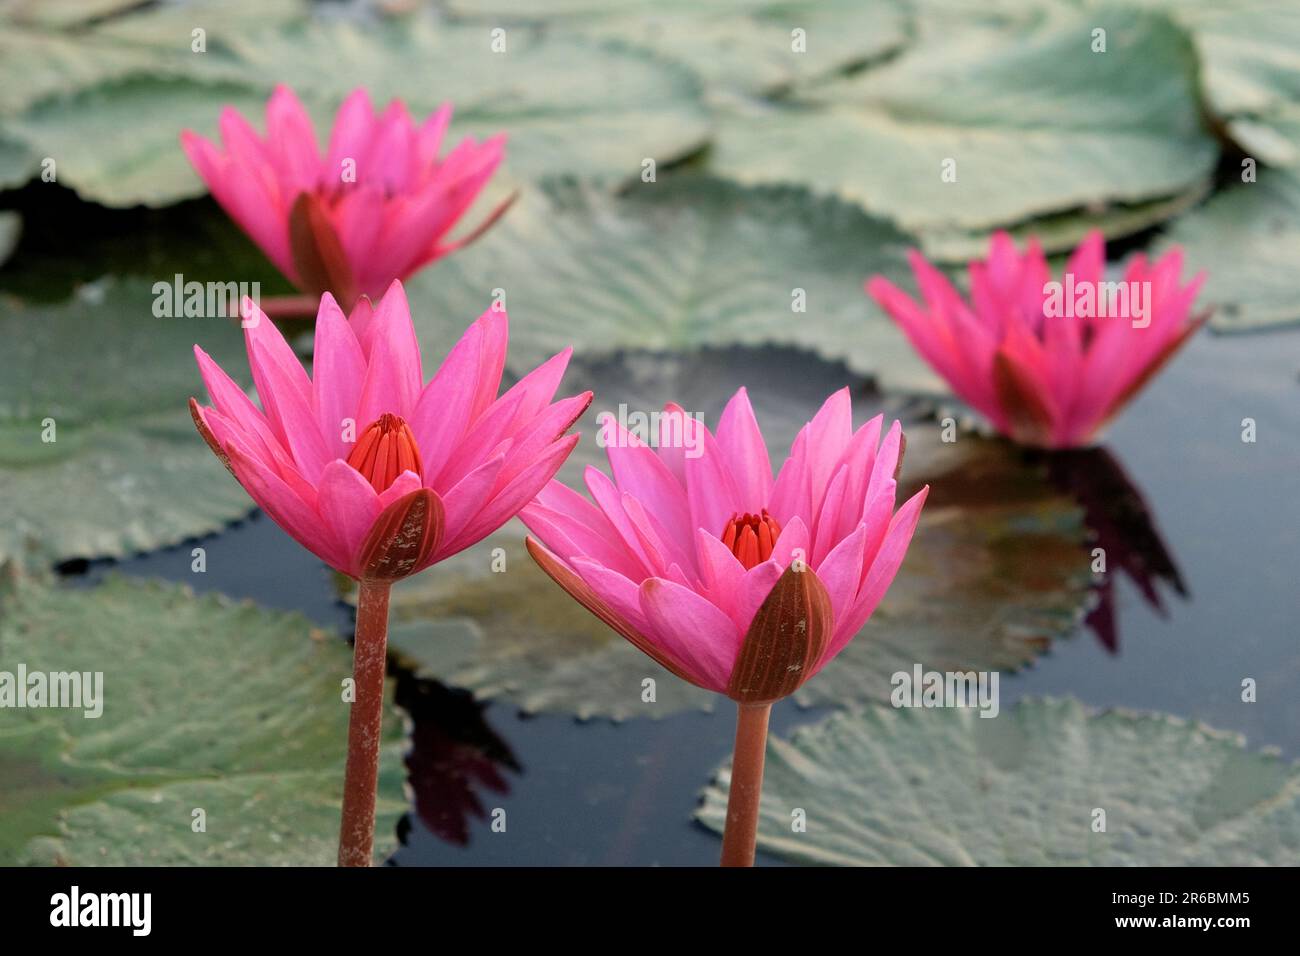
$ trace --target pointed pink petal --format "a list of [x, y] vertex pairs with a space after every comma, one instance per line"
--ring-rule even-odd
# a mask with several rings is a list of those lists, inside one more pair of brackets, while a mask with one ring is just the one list
[[724, 692], [739, 649], [741, 636], [733, 621], [718, 608], [691, 590], [661, 578], [649, 578], [640, 585], [640, 604], [654, 641], [672, 656], [691, 668], [702, 684], [719, 692]]

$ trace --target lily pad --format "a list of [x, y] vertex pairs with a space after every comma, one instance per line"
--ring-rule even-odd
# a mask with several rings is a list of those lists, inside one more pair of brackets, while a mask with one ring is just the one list
[[64, 28], [83, 25], [91, 21], [112, 17], [122, 12], [149, 2], [149, 0], [0, 0], [0, 17], [23, 25]]
[[[348, 717], [341, 682], [351, 673], [349, 648], [337, 637], [314, 628], [300, 615], [271, 612], [216, 596], [197, 597], [185, 587], [113, 577], [96, 588], [67, 588], [21, 578], [8, 586], [0, 622], [0, 669], [9, 673], [102, 672], [102, 715], [88, 718], [84, 708], [7, 708], [0, 724], [0, 769], [7, 784], [0, 796], [0, 863], [58, 865], [331, 865], [336, 851]], [[404, 809], [398, 722], [390, 710], [381, 774], [377, 844], [391, 851], [396, 821]], [[206, 832], [194, 832], [195, 809], [204, 810]]]
[[929, 391], [941, 387], [892, 322], [864, 295], [863, 282], [874, 272], [907, 281], [907, 236], [849, 204], [815, 198], [798, 188], [745, 188], [705, 177], [673, 176], [660, 182], [639, 184], [618, 198], [564, 180], [525, 195], [502, 223], [477, 244], [417, 275], [407, 288], [424, 341], [446, 341], [492, 303], [494, 290], [501, 289], [512, 320], [510, 362], [522, 370], [572, 344], [581, 353], [604, 356], [619, 349], [686, 350], [725, 345], [779, 343], [802, 347], [878, 375], [887, 386]]
[[545, 22], [557, 30], [576, 31], [591, 37], [620, 40], [688, 65], [710, 89], [774, 96], [802, 83], [821, 79], [885, 56], [902, 46], [906, 39], [906, 17], [903, 5], [891, 2], [862, 3], [858, 0], [822, 0], [816, 4], [785, 0], [745, 0], [705, 5], [694, 3], [677, 4], [645, 0], [626, 4], [588, 3], [536, 6], [510, 3], [452, 4], [452, 12], [465, 19], [497, 25], [510, 21]]
[[215, 138], [221, 107], [229, 104], [247, 115], [261, 117], [265, 106], [265, 95], [240, 86], [138, 76], [104, 84], [39, 107], [5, 123], [5, 133], [24, 142], [30, 151], [55, 159], [57, 181], [73, 189], [81, 198], [117, 208], [136, 205], [161, 206], [204, 194], [207, 188], [189, 166], [179, 146], [179, 132], [186, 127]]
[[1207, 108], [1247, 153], [1268, 164], [1300, 166], [1300, 105], [1300, 8], [1288, 0], [1202, 0], [1192, 3], [1174, 0], [1146, 0], [1186, 27], [1191, 35], [1202, 63], [1201, 78]]
[[80, 89], [147, 69], [150, 64], [150, 56], [147, 50], [126, 47], [87, 35], [55, 33], [4, 24], [0, 31], [0, 61], [3, 65], [3, 82], [0, 86], [0, 114], [13, 115], [44, 98]]
[[[984, 230], [1106, 204], [1138, 204], [1185, 193], [1211, 175], [1219, 152], [1214, 139], [1201, 127], [1196, 96], [1195, 54], [1184, 32], [1164, 18], [1119, 10], [1080, 12], [1034, 7], [1035, 18], [1010, 26], [959, 17], [946, 28], [934, 28], [890, 63], [821, 87], [800, 102], [751, 113], [739, 111], [722, 119], [710, 158], [713, 170], [747, 183], [792, 182], [844, 197], [913, 231]], [[1092, 53], [1092, 29], [1108, 30], [1106, 53]], [[947, 161], [954, 161], [955, 182], [943, 179]]]
[[16, 141], [0, 138], [0, 189], [7, 189], [20, 186], [29, 180], [40, 167], [39, 157], [27, 146]]
[[[1101, 204], [1092, 210], [1077, 210], [1055, 215], [1044, 216], [1005, 228], [1019, 248], [1023, 248], [1032, 235], [1048, 255], [1072, 251], [1090, 231], [1099, 230], [1107, 240], [1123, 238], [1160, 224], [1192, 208], [1212, 191], [1212, 180], [1206, 179], [1176, 196], [1134, 204]], [[929, 229], [919, 237], [922, 250], [933, 262], [960, 264], [987, 257], [989, 244], [989, 230], [947, 230]], [[959, 285], [965, 277], [958, 277]]]
[[1261, 170], [1257, 182], [1237, 184], [1212, 197], [1206, 204], [1176, 221], [1166, 235], [1167, 244], [1181, 244], [1189, 267], [1208, 271], [1202, 299], [1216, 308], [1209, 324], [1222, 332], [1259, 330], [1300, 321], [1300, 283], [1297, 279], [1295, 265], [1300, 258], [1300, 169]]
[[267, 95], [278, 82], [294, 86], [312, 112], [322, 139], [338, 105], [356, 86], [366, 86], [378, 105], [400, 95], [415, 113], [428, 113], [449, 100], [456, 108], [449, 140], [508, 132], [507, 170], [516, 178], [571, 173], [615, 184], [639, 177], [645, 158], [667, 165], [703, 147], [709, 128], [696, 79], [684, 69], [635, 49], [568, 36], [541, 38], [522, 30], [508, 34], [505, 52], [494, 53], [488, 28], [436, 28], [423, 17], [361, 27], [344, 21], [320, 21], [223, 32], [220, 46], [144, 73], [99, 85], [66, 98], [44, 102], [4, 125], [7, 134], [60, 161], [60, 179], [84, 197], [110, 206], [164, 205], [205, 191], [180, 149], [176, 138], [184, 127], [212, 136], [222, 107], [230, 104], [260, 125]]
[[[758, 840], [759, 849], [801, 863], [838, 865], [1205, 866], [1296, 865], [1300, 862], [1300, 770], [1271, 754], [1248, 752], [1241, 737], [1167, 715], [1112, 711], [1094, 714], [1072, 699], [1029, 699], [994, 719], [981, 719], [975, 709], [895, 710], [877, 705], [796, 730], [790, 739], [769, 739]], [[725, 825], [729, 767], [723, 767], [705, 793], [696, 819], [718, 833]], [[792, 832], [792, 812], [797, 808], [806, 811], [806, 832]], [[1105, 810], [1105, 832], [1093, 830], [1097, 810]]]
[[0, 353], [0, 498], [0, 560], [16, 559], [38, 565], [79, 557], [117, 556], [167, 545], [218, 529], [252, 511], [252, 503], [195, 433], [185, 403], [202, 388], [192, 357], [192, 343], [201, 342], [225, 368], [239, 368], [244, 350], [239, 328], [227, 318], [156, 318], [153, 312], [154, 294], [150, 282], [134, 280], [91, 285], [70, 301], [53, 306], [31, 306], [0, 296], [0, 335], [7, 345]]
[[[1008, 444], [964, 436], [952, 444], [941, 442], [938, 427], [895, 403], [886, 402], [844, 368], [796, 351], [772, 348], [669, 356], [637, 354], [578, 365], [566, 379], [566, 387], [593, 387], [598, 397], [582, 428], [585, 437], [559, 477], [575, 488], [586, 463], [608, 468], [592, 436], [599, 412], [656, 411], [671, 398], [712, 424], [734, 389], [745, 383], [775, 460], [783, 459], [797, 431], [831, 391], [848, 383], [856, 387], [855, 414], [860, 422], [883, 408], [910, 421], [904, 476], [907, 494], [926, 481], [931, 484], [930, 498], [906, 561], [877, 613], [847, 650], [795, 696], [800, 704], [841, 706], [888, 698], [890, 674], [918, 663], [939, 668], [1013, 669], [1026, 664], [1073, 625], [1086, 599], [1089, 578], [1078, 509]], [[535, 567], [521, 547], [525, 530], [517, 521], [481, 545], [393, 588], [393, 650], [422, 675], [515, 703], [524, 711], [571, 713], [581, 717], [661, 717], [693, 707], [710, 708], [716, 697], [672, 677], [585, 611]], [[656, 701], [642, 702], [643, 681], [655, 679]]]

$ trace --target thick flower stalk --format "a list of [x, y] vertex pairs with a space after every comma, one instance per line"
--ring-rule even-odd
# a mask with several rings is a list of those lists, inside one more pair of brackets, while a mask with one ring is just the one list
[[191, 398], [191, 412], [200, 434], [259, 506], [279, 526], [328, 565], [360, 582], [354, 670], [356, 696], [352, 708], [340, 863], [370, 864], [383, 690], [388, 598], [390, 585], [470, 546], [508, 521], [550, 481], [579, 438], [565, 434], [591, 401], [591, 393], [551, 402], [570, 357], [568, 350], [553, 357], [498, 397], [507, 348], [507, 314], [490, 309], [469, 327], [427, 384], [404, 290], [396, 281], [375, 307], [363, 297], [348, 318], [330, 294], [322, 296], [316, 321], [313, 372], [310, 378], [275, 325], [248, 299], [244, 303], [248, 357], [261, 408], [200, 348], [194, 350], [212, 405], [206, 408]]
[[355, 90], [339, 108], [325, 151], [320, 150], [311, 119], [291, 89], [280, 85], [273, 93], [266, 107], [266, 136], [260, 136], [245, 118], [229, 106], [222, 111], [219, 125], [222, 147], [186, 129], [181, 136], [182, 148], [216, 200], [289, 280], [306, 295], [298, 300], [267, 302], [273, 314], [313, 313], [321, 295], [327, 291], [347, 311], [362, 294], [378, 298], [395, 279], [405, 279], [422, 267], [479, 237], [504, 210], [507, 200], [464, 238], [449, 240], [450, 232], [474, 201], [503, 159], [505, 136], [500, 134], [480, 143], [468, 136], [443, 156], [440, 152], [453, 109], [448, 103], [417, 125], [399, 99], [377, 115], [365, 89]]
[[955, 290], [947, 278], [914, 250], [909, 257], [923, 302], [916, 302], [888, 280], [876, 275], [867, 282], [867, 291], [901, 327], [919, 353], [968, 405], [980, 412], [1003, 434], [1023, 444], [1051, 449], [1088, 445], [1119, 410], [1130, 401], [1208, 318], [1208, 313], [1193, 317], [1191, 308], [1205, 277], [1203, 273], [1181, 284], [1182, 253], [1173, 248], [1153, 264], [1137, 254], [1115, 280], [1106, 280], [1104, 240], [1095, 230], [1073, 251], [1061, 280], [1054, 281], [1036, 239], [1020, 255], [1007, 233], [994, 234], [988, 259], [969, 264], [970, 301]]
[[580, 603], [650, 657], [683, 680], [734, 699], [740, 710], [722, 863], [746, 865], [753, 861], [768, 712], [772, 703], [787, 696], [827, 665], [866, 624], [901, 565], [929, 488], [923, 489], [895, 511], [896, 480], [905, 445], [896, 421], [881, 439], [883, 418], [879, 416], [854, 431], [848, 389], [833, 394], [799, 434], [777, 477], [745, 390], [739, 390], [725, 408], [715, 435], [676, 405], [666, 407], [654, 449], [607, 417], [602, 427], [613, 478], [592, 467], [584, 475], [592, 501], [554, 480], [520, 514], [532, 533], [527, 548], [542, 568]]

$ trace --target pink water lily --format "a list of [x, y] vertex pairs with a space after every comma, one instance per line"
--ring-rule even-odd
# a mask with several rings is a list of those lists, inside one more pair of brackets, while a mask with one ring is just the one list
[[895, 511], [896, 481], [906, 443], [897, 421], [881, 439], [883, 415], [854, 430], [849, 389], [834, 393], [799, 434], [775, 479], [765, 441], [743, 387], [729, 400], [714, 434], [675, 404], [666, 406], [654, 449], [606, 415], [601, 430], [613, 477], [588, 467], [584, 479], [592, 501], [553, 480], [520, 515], [540, 541], [528, 538], [528, 549], [540, 566], [581, 604], [650, 657], [682, 679], [737, 701], [738, 719], [721, 863], [728, 866], [753, 865], [768, 721], [772, 703], [788, 695], [826, 666], [866, 623], [897, 573], [916, 527], [928, 485]]
[[867, 291], [893, 317], [921, 355], [966, 403], [986, 416], [1000, 432], [1024, 444], [1053, 448], [1086, 445], [1208, 319], [1208, 313], [1193, 317], [1191, 309], [1205, 277], [1202, 273], [1181, 284], [1182, 253], [1173, 248], [1152, 264], [1141, 254], [1134, 256], [1117, 280], [1106, 281], [1104, 238], [1095, 230], [1073, 251], [1060, 282], [1054, 282], [1038, 242], [1032, 238], [1021, 255], [1006, 232], [992, 236], [989, 258], [969, 265], [970, 300], [963, 299], [946, 277], [914, 250], [909, 256], [923, 302], [916, 302], [887, 279], [876, 275], [867, 282]]
[[[895, 513], [896, 476], [905, 443], [896, 421], [881, 440], [882, 416], [853, 431], [848, 389], [833, 394], [800, 433], [775, 480], [764, 439], [743, 387], [727, 404], [715, 435], [675, 405], [666, 406], [657, 449], [650, 447], [607, 416], [602, 427], [613, 478], [589, 467], [584, 478], [593, 502], [555, 480], [520, 515], [542, 544], [529, 540], [530, 552], [559, 584], [631, 642], [684, 680], [742, 701], [771, 701], [787, 695], [827, 665], [864, 625], [886, 591], [904, 557], [928, 489], [913, 496]], [[811, 615], [798, 640], [787, 640], [780, 672], [752, 672], [749, 656], [772, 638], [761, 629], [785, 624], [772, 616], [785, 596]]]
[[571, 351], [560, 352], [498, 397], [507, 348], [508, 328], [506, 312], [490, 309], [471, 325], [427, 384], [406, 295], [396, 280], [377, 305], [362, 297], [348, 318], [330, 294], [322, 295], [316, 320], [313, 370], [310, 378], [283, 336], [250, 299], [243, 302], [249, 363], [262, 409], [200, 348], [194, 350], [213, 406], [189, 405], [199, 433], [255, 501], [284, 530], [328, 564], [359, 581], [351, 705], [338, 864], [367, 867], [372, 861], [376, 791], [383, 717], [389, 596], [391, 584], [475, 543], [510, 519], [551, 479], [579, 439], [565, 433], [591, 402], [590, 392], [552, 403]]
[[[252, 316], [245, 331], [250, 366], [262, 409], [197, 345], [194, 352], [213, 407], [191, 406], [200, 431], [258, 505], [290, 535], [332, 567], [354, 578], [410, 575], [469, 546], [504, 524], [551, 479], [579, 438], [565, 433], [591, 401], [590, 392], [551, 403], [572, 351], [561, 352], [497, 397], [508, 345], [507, 313], [490, 308], [470, 326], [426, 385], [406, 294], [398, 281], [376, 305], [362, 298], [348, 319], [330, 294], [323, 295], [316, 321], [313, 372], [310, 378], [276, 326], [249, 302]], [[369, 565], [382, 556], [374, 548], [388, 521], [418, 500], [425, 511], [424, 532], [402, 564]]]
[[187, 129], [181, 136], [183, 150], [216, 199], [289, 280], [310, 297], [311, 308], [326, 290], [347, 310], [360, 295], [380, 296], [394, 279], [402, 279], [478, 236], [504, 209], [499, 207], [467, 237], [453, 241], [447, 236], [487, 183], [504, 156], [504, 134], [479, 142], [467, 137], [444, 155], [439, 156], [453, 109], [448, 103], [417, 125], [399, 99], [377, 114], [365, 89], [353, 91], [339, 109], [325, 151], [320, 150], [311, 119], [292, 90], [280, 85], [267, 102], [265, 138], [231, 106], [220, 115], [222, 148]]

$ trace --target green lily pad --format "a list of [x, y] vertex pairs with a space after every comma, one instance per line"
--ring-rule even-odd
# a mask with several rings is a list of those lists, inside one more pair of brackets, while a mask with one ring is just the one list
[[496, 24], [513, 21], [534, 22], [540, 17], [556, 30], [577, 31], [591, 37], [623, 41], [685, 64], [701, 77], [708, 89], [764, 95], [777, 94], [885, 56], [902, 46], [906, 38], [906, 17], [903, 5], [890, 2], [862, 3], [857, 0], [826, 0], [816, 3], [764, 0], [709, 4], [673, 4], [644, 0], [628, 4], [586, 3], [538, 6], [508, 3], [451, 4], [455, 15], [477, 22]]
[[79, 557], [114, 557], [167, 545], [220, 528], [252, 510], [252, 503], [196, 434], [186, 406], [189, 396], [203, 394], [191, 347], [199, 341], [225, 368], [239, 370], [244, 362], [242, 336], [234, 322], [219, 318], [155, 318], [152, 283], [135, 280], [91, 285], [70, 301], [53, 306], [31, 306], [0, 296], [0, 335], [7, 344], [0, 352], [0, 509], [0, 561], [14, 559], [38, 565]]
[[1234, 185], [1211, 198], [1205, 205], [1178, 219], [1167, 233], [1164, 245], [1181, 244], [1189, 268], [1208, 272], [1201, 300], [1216, 308], [1209, 324], [1221, 332], [1257, 330], [1300, 322], [1300, 287], [1294, 266], [1300, 257], [1300, 169], [1261, 170], [1257, 182]]
[[[893, 61], [850, 78], [822, 86], [799, 103], [723, 117], [710, 158], [713, 170], [744, 182], [793, 182], [850, 199], [912, 231], [980, 231], [1107, 204], [1139, 204], [1183, 194], [1211, 175], [1219, 152], [1215, 141], [1201, 126], [1196, 98], [1195, 55], [1185, 33], [1164, 18], [1120, 10], [1081, 12], [1031, 7], [1034, 17], [1010, 25], [957, 16], [930, 29]], [[1106, 53], [1091, 52], [1091, 31], [1098, 26], [1108, 30]], [[943, 181], [944, 162], [955, 160], [956, 181]]]
[[133, 49], [81, 34], [65, 34], [26, 29], [5, 23], [0, 30], [0, 61], [3, 65], [3, 82], [0, 86], [0, 114], [13, 115], [44, 98], [80, 89], [147, 69], [150, 64], [149, 51]]
[[[1101, 204], [1093, 210], [1075, 210], [1061, 214], [1039, 217], [1028, 222], [1010, 226], [1006, 230], [1021, 249], [1033, 236], [1048, 255], [1072, 251], [1090, 231], [1099, 230], [1107, 240], [1123, 238], [1160, 224], [1192, 208], [1211, 192], [1213, 182], [1208, 179], [1175, 196], [1136, 204]], [[961, 264], [988, 256], [989, 230], [935, 230], [927, 231], [920, 236], [922, 250], [934, 262]], [[959, 285], [965, 277], [958, 277]]]
[[[197, 597], [184, 587], [111, 578], [96, 588], [67, 588], [22, 578], [8, 586], [0, 622], [0, 670], [10, 673], [102, 672], [102, 715], [87, 718], [84, 708], [6, 709], [0, 725], [0, 863], [58, 865], [331, 865], [336, 852], [348, 718], [341, 682], [351, 674], [349, 648], [335, 636], [314, 628], [301, 615], [272, 612], [217, 596]], [[395, 823], [405, 808], [398, 722], [390, 708], [381, 774], [377, 826], [378, 860], [392, 848]], [[205, 812], [206, 832], [193, 832], [195, 808]]]
[[0, 138], [0, 189], [7, 189], [20, 186], [33, 176], [40, 167], [40, 159], [29, 147], [16, 141]]
[[634, 49], [567, 36], [540, 38], [527, 31], [510, 32], [505, 53], [493, 53], [487, 28], [435, 28], [423, 18], [367, 25], [322, 21], [228, 31], [203, 55], [193, 54], [56, 101], [46, 101], [5, 123], [6, 134], [59, 161], [60, 179], [84, 198], [112, 206], [164, 205], [205, 191], [177, 144], [184, 127], [213, 136], [221, 108], [230, 104], [260, 126], [267, 96], [277, 82], [293, 85], [312, 111], [321, 138], [341, 100], [356, 87], [365, 85], [378, 105], [398, 95], [419, 115], [449, 100], [457, 107], [449, 137], [510, 133], [506, 167], [512, 176], [527, 178], [568, 172], [616, 184], [639, 177], [645, 158], [667, 165], [703, 147], [709, 128], [695, 78], [684, 69]]
[[71, 97], [43, 105], [5, 124], [7, 136], [20, 138], [32, 151], [55, 159], [57, 182], [73, 189], [81, 198], [117, 208], [136, 205], [161, 206], [205, 194], [207, 188], [187, 163], [179, 144], [180, 130], [188, 128], [215, 138], [221, 108], [227, 104], [254, 118], [263, 115], [266, 95], [238, 86], [139, 76], [97, 86]]
[[[841, 706], [889, 698], [889, 675], [918, 661], [937, 668], [1013, 669], [1026, 664], [1073, 625], [1086, 599], [1089, 579], [1079, 512], [1008, 444], [964, 436], [945, 444], [936, 425], [893, 407], [888, 413], [910, 418], [903, 495], [928, 482], [932, 491], [907, 559], [873, 620], [843, 653], [795, 696], [800, 704]], [[392, 649], [420, 673], [486, 697], [505, 698], [528, 712], [571, 713], [583, 718], [661, 717], [693, 707], [710, 708], [717, 697], [675, 679], [590, 615], [539, 570], [521, 548], [525, 529], [516, 521], [488, 541], [394, 587]], [[577, 366], [566, 379], [566, 390], [593, 386], [598, 399], [580, 428], [585, 436], [559, 478], [580, 489], [582, 469], [588, 463], [608, 469], [594, 440], [596, 414], [619, 409], [653, 411], [671, 398], [712, 423], [737, 386], [746, 384], [775, 461], [783, 459], [796, 433], [831, 391], [848, 383], [856, 387], [855, 410], [859, 423], [888, 405], [846, 370], [803, 353], [773, 348], [669, 356], [637, 354]], [[642, 702], [642, 680], [655, 679], [656, 701]]]
[[609, 354], [619, 349], [686, 350], [734, 344], [789, 343], [847, 363], [856, 370], [876, 374], [887, 386], [929, 391], [942, 387], [892, 322], [866, 297], [862, 283], [875, 272], [908, 282], [905, 255], [909, 238], [851, 205], [814, 197], [799, 188], [745, 188], [710, 178], [674, 175], [660, 182], [639, 184], [618, 198], [564, 180], [524, 195], [506, 218], [478, 243], [414, 277], [407, 288], [424, 342], [458, 338], [467, 323], [493, 303], [493, 290], [502, 289], [512, 322], [510, 360], [514, 368], [526, 368], [570, 345], [588, 355]]
[[0, 18], [29, 26], [64, 28], [83, 25], [89, 22], [111, 17], [129, 9], [140, 6], [149, 0], [0, 0]]
[[1193, 3], [1176, 0], [1147, 0], [1148, 4], [1164, 10], [1190, 32], [1202, 64], [1201, 79], [1207, 108], [1246, 152], [1267, 164], [1300, 166], [1300, 76], [1300, 8], [1287, 0], [1199, 0]]
[[[769, 741], [758, 840], [759, 849], [797, 862], [828, 865], [1212, 866], [1295, 865], [1300, 862], [1300, 770], [1271, 754], [1246, 751], [1243, 738], [1171, 716], [1114, 710], [1092, 715], [1077, 700], [1048, 698], [1025, 701], [994, 719], [981, 719], [975, 709], [896, 710], [878, 706], [840, 715]], [[729, 767], [723, 767], [706, 791], [696, 819], [718, 833], [725, 825]], [[806, 813], [806, 832], [793, 832], [792, 815], [797, 808]], [[1105, 832], [1094, 831], [1097, 810], [1105, 811]]]

